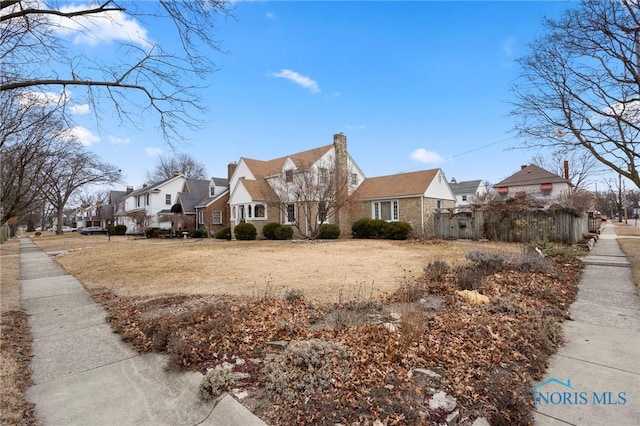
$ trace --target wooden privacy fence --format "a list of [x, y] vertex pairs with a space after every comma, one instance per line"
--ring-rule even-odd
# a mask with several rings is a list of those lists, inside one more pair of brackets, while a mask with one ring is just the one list
[[589, 223], [586, 215], [578, 216], [571, 212], [563, 211], [530, 210], [524, 211], [494, 211], [479, 209], [475, 209], [471, 211], [455, 213], [451, 212], [435, 213], [434, 218], [434, 233], [436, 237], [446, 239], [488, 239], [494, 241], [521, 242], [527, 242], [535, 240], [546, 240], [574, 244], [581, 240], [583, 236], [589, 233]]

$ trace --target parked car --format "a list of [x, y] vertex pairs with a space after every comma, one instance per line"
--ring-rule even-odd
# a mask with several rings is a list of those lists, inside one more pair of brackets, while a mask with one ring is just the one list
[[78, 229], [68, 226], [64, 226], [63, 225], [62, 230], [63, 233], [68, 232], [76, 232], [77, 230]]
[[83, 235], [104, 234], [106, 235], [109, 232], [104, 228], [95, 226], [91, 226], [91, 227], [84, 228], [79, 232]]

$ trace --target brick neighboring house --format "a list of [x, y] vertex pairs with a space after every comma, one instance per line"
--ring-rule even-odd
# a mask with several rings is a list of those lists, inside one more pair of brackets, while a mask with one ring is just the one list
[[[307, 172], [314, 185], [320, 186], [322, 180], [334, 179], [345, 182], [346, 197], [352, 194], [365, 179], [364, 175], [348, 153], [346, 136], [340, 133], [334, 135], [332, 144], [265, 161], [242, 157], [238, 163], [230, 164], [228, 169], [230, 194], [229, 201], [231, 227], [243, 222], [254, 224], [260, 236], [265, 223], [274, 222], [290, 225], [297, 221], [300, 225], [306, 223], [303, 205], [305, 201], [291, 193], [296, 185], [296, 176]], [[343, 232], [350, 232], [349, 215], [341, 214], [342, 207], [326, 219], [325, 223], [338, 224]], [[316, 204], [312, 214], [319, 214]]]
[[196, 201], [193, 199], [194, 210], [196, 217], [196, 228], [201, 229], [206, 229], [211, 234], [229, 225], [229, 189], [228, 180], [214, 177], [210, 181], [206, 190], [207, 196]]
[[443, 172], [440, 168], [428, 170], [376, 177], [366, 179], [354, 193], [352, 197], [352, 209], [351, 213], [353, 221], [365, 217], [390, 221], [404, 221], [412, 225], [414, 234], [418, 236], [433, 236], [434, 213], [441, 209], [453, 208], [455, 204], [455, 197]]
[[517, 198], [530, 198], [540, 203], [543, 207], [547, 207], [555, 202], [558, 197], [568, 194], [571, 190], [573, 186], [568, 178], [559, 176], [532, 164], [530, 165], [523, 165], [519, 171], [492, 186], [502, 199]]
[[449, 184], [449, 185], [456, 198], [456, 207], [461, 207], [470, 205], [474, 203], [478, 197], [481, 197], [487, 193], [487, 187], [483, 180], [474, 180], [457, 182], [453, 177]]

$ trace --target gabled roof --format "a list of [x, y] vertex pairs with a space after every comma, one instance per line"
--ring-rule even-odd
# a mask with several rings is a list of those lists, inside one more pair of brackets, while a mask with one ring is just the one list
[[110, 204], [114, 204], [119, 202], [126, 197], [128, 193], [125, 191], [110, 190], [109, 194], [109, 198], [108, 203]]
[[210, 182], [213, 181], [213, 183], [215, 186], [222, 187], [227, 187], [228, 185], [228, 181], [226, 178], [222, 178], [212, 177], [210, 181]]
[[184, 176], [182, 175], [176, 175], [178, 176], [173, 176], [169, 178], [145, 187], [140, 188], [129, 193], [129, 196], [133, 196], [138, 195], [145, 193], [150, 192], [159, 188], [168, 182], [178, 178], [184, 178]]
[[455, 182], [450, 182], [449, 185], [454, 195], [475, 194], [478, 189], [478, 187], [482, 184], [482, 180], [473, 180], [469, 181]]
[[292, 160], [297, 166], [310, 165], [317, 161], [331, 149], [335, 146], [332, 144], [289, 155], [266, 161], [245, 158], [241, 158], [257, 179], [276, 175], [281, 173], [283, 165], [288, 158]]
[[252, 199], [257, 200], [265, 201], [274, 200], [278, 200], [278, 197], [273, 189], [266, 180], [262, 179], [258, 180], [251, 180], [243, 179], [240, 181], [250, 195]]
[[364, 181], [354, 193], [353, 196], [358, 199], [367, 199], [397, 197], [422, 196], [426, 192], [429, 186], [437, 175], [440, 169], [429, 170], [369, 178], [365, 179]]
[[535, 165], [532, 164], [527, 166], [522, 167], [521, 170], [501, 181], [493, 185], [495, 187], [524, 186], [533, 185], [537, 185], [545, 183], [566, 183], [572, 186], [570, 181], [562, 177], [547, 171]]

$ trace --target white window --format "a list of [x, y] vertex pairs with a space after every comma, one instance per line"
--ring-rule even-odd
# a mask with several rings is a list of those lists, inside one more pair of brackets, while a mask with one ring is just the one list
[[262, 218], [266, 217], [265, 206], [262, 204], [258, 204], [254, 206], [254, 217], [257, 218]]
[[220, 210], [214, 210], [212, 220], [213, 220], [213, 224], [222, 224], [222, 211]]
[[141, 207], [141, 196], [137, 196], [136, 199], [136, 207]]
[[386, 201], [384, 202], [373, 202], [373, 218], [388, 221], [399, 221], [398, 206], [398, 201]]
[[293, 182], [293, 170], [286, 170], [285, 173], [285, 182], [289, 183]]
[[198, 223], [200, 224], [204, 224], [204, 211], [198, 211]]
[[467, 195], [462, 195], [462, 201], [466, 202], [468, 198], [467, 199]]
[[249, 205], [247, 206], [248, 216], [250, 219], [252, 216], [252, 207], [253, 206]]
[[167, 205], [171, 205], [171, 194], [166, 194], [165, 197], [165, 204]]
[[286, 211], [287, 215], [287, 223], [294, 223], [296, 219], [295, 213], [295, 205], [293, 204], [288, 204], [287, 207]]
[[442, 207], [442, 200], [437, 200], [437, 201], [436, 205], [437, 209], [441, 209]]
[[213, 186], [211, 187], [210, 188], [210, 195], [212, 198], [215, 194], [215, 187]]
[[326, 185], [329, 181], [329, 170], [326, 168], [319, 168], [318, 173], [319, 171], [319, 184], [322, 185]]
[[350, 184], [353, 186], [357, 186], [358, 184], [358, 174], [356, 173], [351, 173], [350, 176]]
[[146, 193], [148, 194], [145, 194], [145, 205], [150, 205], [150, 194]]
[[232, 219], [235, 219], [236, 217], [236, 208], [237, 207], [233, 206], [231, 212]]

